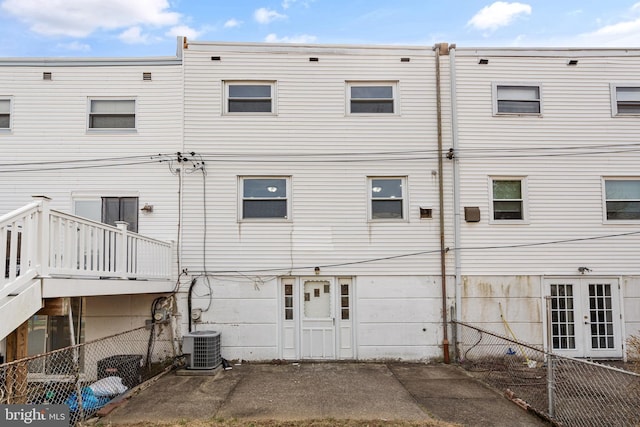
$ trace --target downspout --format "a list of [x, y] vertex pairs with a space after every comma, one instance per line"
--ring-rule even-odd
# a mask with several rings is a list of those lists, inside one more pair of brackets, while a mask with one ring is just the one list
[[447, 55], [447, 43], [435, 44], [435, 61], [436, 95], [437, 127], [438, 151], [438, 174], [439, 196], [439, 215], [441, 271], [442, 307], [443, 337], [443, 355], [444, 363], [450, 363], [448, 334], [446, 276], [446, 250], [445, 246], [444, 193], [443, 166], [443, 147], [442, 124], [441, 80], [440, 69], [440, 56], [441, 52]]
[[[452, 164], [453, 186], [453, 202], [454, 222], [453, 226], [454, 232], [454, 258], [455, 280], [455, 320], [462, 321], [462, 288], [460, 239], [461, 227], [460, 188], [459, 163], [458, 152], [459, 148], [458, 139], [457, 92], [456, 73], [456, 45], [452, 44], [449, 49], [450, 65], [451, 110], [452, 142], [452, 151], [451, 156]], [[454, 344], [457, 357], [459, 361], [460, 356], [457, 342]], [[460, 337], [460, 326], [456, 324], [457, 332], [455, 337]]]

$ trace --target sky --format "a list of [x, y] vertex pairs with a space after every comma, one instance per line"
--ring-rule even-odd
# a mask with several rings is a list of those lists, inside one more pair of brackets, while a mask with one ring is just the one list
[[460, 47], [640, 47], [640, 0], [540, 0], [502, 1], [480, 0], [183, 0], [0, 0], [0, 57], [143, 57], [176, 55], [176, 36], [186, 36], [189, 40], [212, 41], [325, 44], [429, 45], [442, 42], [453, 43]]

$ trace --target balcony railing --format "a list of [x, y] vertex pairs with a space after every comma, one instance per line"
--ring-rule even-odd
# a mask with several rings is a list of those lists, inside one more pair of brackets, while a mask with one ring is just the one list
[[33, 202], [21, 208], [0, 217], [0, 242], [7, 242], [0, 245], [0, 259], [5, 259], [4, 274], [0, 274], [0, 298], [12, 294], [26, 281], [39, 277], [63, 276], [68, 277], [137, 279], [169, 279], [171, 272], [171, 244], [127, 231], [127, 223], [118, 223], [116, 227], [50, 209], [48, 205], [49, 199], [45, 197], [35, 197]]

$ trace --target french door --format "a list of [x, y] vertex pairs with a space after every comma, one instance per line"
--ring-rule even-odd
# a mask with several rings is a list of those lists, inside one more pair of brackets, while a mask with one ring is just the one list
[[546, 279], [545, 283], [549, 298], [550, 310], [550, 335], [549, 340], [551, 349], [555, 353], [575, 357], [604, 358], [622, 358], [622, 342], [619, 285], [617, 279], [595, 278], [563, 278], [561, 279]]

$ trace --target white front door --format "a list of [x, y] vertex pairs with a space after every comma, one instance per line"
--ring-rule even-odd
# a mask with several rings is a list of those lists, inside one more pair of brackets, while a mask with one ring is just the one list
[[566, 278], [562, 279], [546, 279], [547, 292], [550, 297], [551, 348], [554, 353], [575, 357], [606, 358], [617, 358], [622, 357], [622, 342], [618, 279], [588, 278]]
[[316, 277], [303, 277], [301, 278], [284, 278], [281, 285], [282, 293], [282, 305], [281, 352], [283, 359], [315, 359], [320, 360], [345, 359], [354, 358], [353, 343], [353, 337], [352, 278]]

